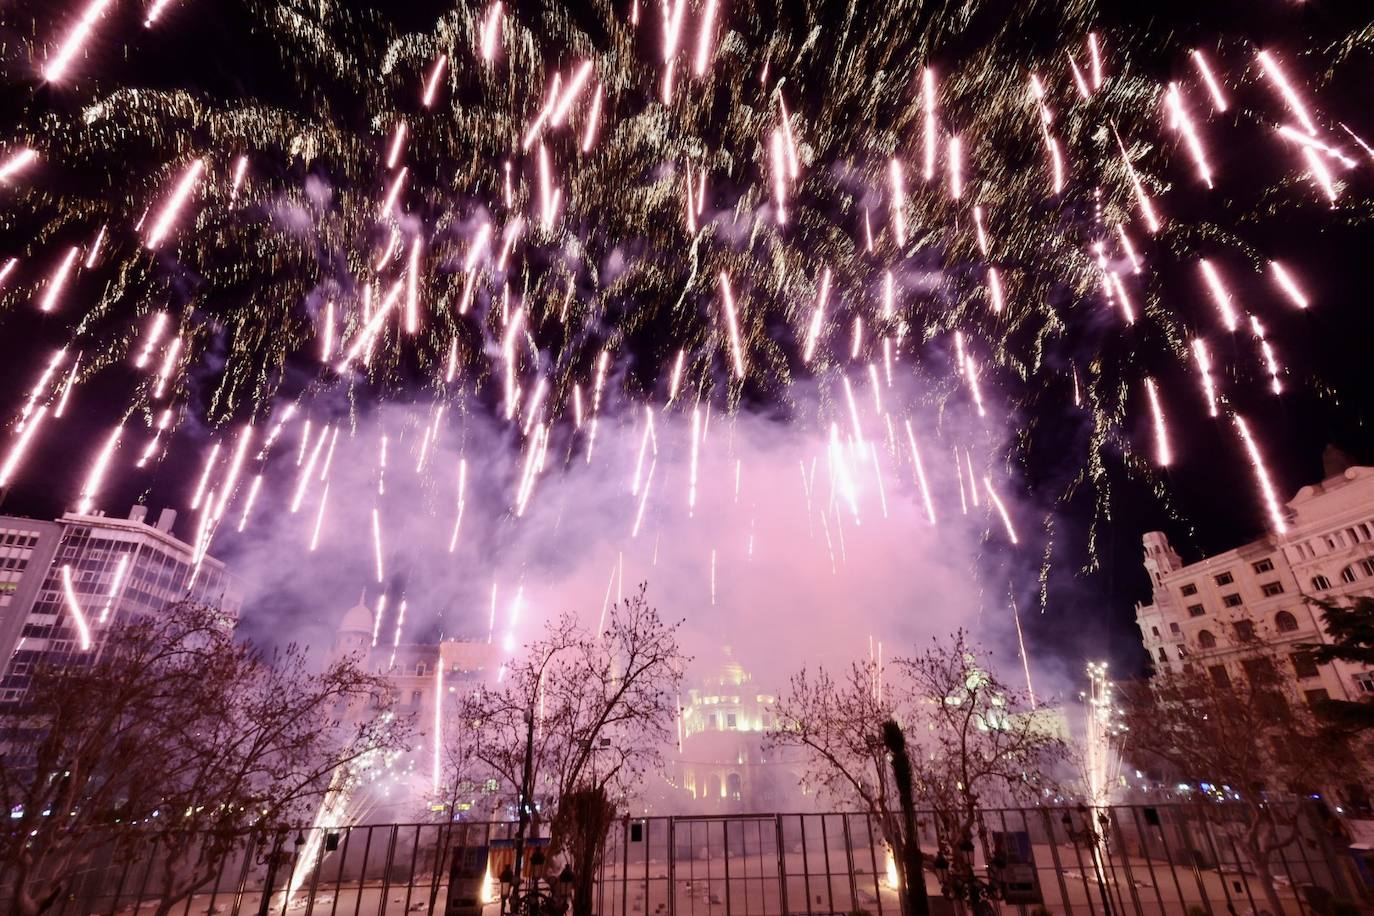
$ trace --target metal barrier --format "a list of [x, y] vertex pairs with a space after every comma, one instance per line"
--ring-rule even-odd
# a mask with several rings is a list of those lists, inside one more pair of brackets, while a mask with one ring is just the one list
[[[793, 916], [797, 914], [901, 914], [885, 848], [876, 825], [863, 813], [628, 818], [618, 821], [609, 833], [595, 891], [597, 916]], [[163, 894], [163, 852], [155, 844], [115, 861], [108, 852], [92, 855], [70, 879], [70, 892], [48, 912], [53, 916], [372, 916], [445, 913], [449, 887], [449, 864], [458, 850], [512, 838], [513, 823], [460, 822], [353, 826], [247, 839], [219, 862], [206, 885], [170, 906]], [[999, 809], [982, 812], [984, 832], [973, 855], [980, 875], [988, 875], [989, 850], [995, 849], [1006, 898], [992, 905], [1001, 912], [1026, 916], [1042, 907], [1052, 913], [1116, 916], [1272, 914], [1263, 883], [1240, 850], [1236, 820], [1220, 805], [1115, 806], [1095, 813], [1082, 808]], [[1269, 867], [1284, 914], [1329, 913], [1331, 900], [1358, 900], [1357, 879], [1313, 810], [1299, 818]], [[940, 899], [939, 874], [925, 876], [933, 913], [950, 912], [950, 903]], [[938, 847], [929, 817], [922, 819], [922, 847], [932, 852]], [[497, 916], [496, 888], [492, 885], [483, 916]], [[0, 887], [0, 907], [9, 895]]]

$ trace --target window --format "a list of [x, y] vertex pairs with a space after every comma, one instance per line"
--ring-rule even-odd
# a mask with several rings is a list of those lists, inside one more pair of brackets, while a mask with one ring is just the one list
[[1361, 693], [1374, 694], [1374, 671], [1367, 671], [1354, 676], [1354, 681], [1357, 688]]
[[1277, 674], [1271, 660], [1266, 657], [1256, 657], [1242, 660], [1242, 667], [1246, 674], [1252, 681], [1265, 682], [1272, 681]]
[[1319, 669], [1311, 654], [1306, 651], [1293, 653], [1290, 658], [1295, 674], [1299, 679], [1307, 679], [1319, 676]]
[[1244, 620], [1236, 621], [1233, 625], [1237, 639], [1243, 642], [1253, 641], [1255, 637], [1254, 625], [1252, 621]]
[[1316, 688], [1304, 691], [1305, 699], [1309, 705], [1315, 705], [1329, 699], [1329, 695], [1327, 690], [1323, 688]]
[[1199, 603], [1186, 607], [1190, 617], [1199, 617], [1205, 615], [1205, 607]]
[[1261, 584], [1261, 590], [1264, 597], [1271, 597], [1284, 593], [1283, 583], [1275, 581]]
[[1184, 645], [1181, 644], [1176, 647], [1177, 649], [1177, 655], [1180, 660], [1186, 659], [1187, 655], [1186, 649]]
[[416, 671], [415, 669], [416, 676], [423, 677], [426, 673], [426, 666], [424, 662], [420, 662], [416, 664]]
[[1280, 611], [1275, 617], [1275, 623], [1276, 629], [1280, 632], [1295, 632], [1298, 628], [1298, 622], [1293, 614], [1287, 611]]
[[1222, 687], [1229, 687], [1231, 683], [1226, 667], [1222, 665], [1208, 667], [1208, 674], [1215, 686]]
[[420, 706], [421, 698], [421, 692], [417, 690], [411, 692], [410, 705]]
[[1199, 646], [1205, 649], [1215, 648], [1217, 644], [1215, 636], [1209, 630], [1203, 630], [1199, 632], [1197, 637]]
[[1218, 586], [1223, 586], [1231, 584], [1234, 582], [1234, 578], [1230, 572], [1226, 572], [1215, 576], [1215, 581]]
[[1153, 637], [1157, 640], [1161, 638], [1160, 632], [1157, 626], [1152, 626], [1151, 629]]
[[1179, 623], [1175, 622], [1171, 622], [1169, 626], [1171, 634], [1175, 635], [1179, 635], [1181, 632], [1181, 628]]
[[1253, 571], [1257, 574], [1273, 571], [1274, 565], [1271, 558], [1267, 558], [1252, 564]]
[[1325, 575], [1317, 575], [1311, 579], [1311, 585], [1314, 591], [1324, 591], [1331, 589], [1331, 582]]
[[1362, 573], [1367, 576], [1374, 576], [1374, 559], [1368, 558], [1359, 561], [1359, 566]]
[[1157, 649], [1159, 660], [1161, 662], [1168, 662], [1168, 656], [1165, 647], [1162, 646]]
[[1340, 576], [1341, 580], [1345, 583], [1352, 583], [1357, 580], [1357, 576], [1352, 566], [1347, 566], [1341, 571]]
[[737, 727], [737, 717], [735, 713], [727, 714], [727, 728], [734, 729]]
[[1236, 607], [1243, 604], [1243, 600], [1238, 593], [1234, 593], [1223, 596], [1223, 604], [1227, 607]]
[[1196, 584], [1192, 583], [1188, 583], [1181, 587], [1181, 594], [1186, 597], [1189, 596], [1196, 595], [1198, 590]]

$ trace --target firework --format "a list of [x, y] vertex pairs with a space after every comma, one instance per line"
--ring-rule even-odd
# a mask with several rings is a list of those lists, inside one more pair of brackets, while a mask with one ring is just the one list
[[34, 150], [24, 147], [10, 153], [0, 164], [0, 183], [8, 183], [32, 165], [39, 158]]
[[78, 638], [78, 643], [82, 651], [89, 651], [92, 647], [91, 631], [84, 612], [81, 608], [72, 581], [70, 565], [64, 564], [61, 569], [63, 592], [65, 603], [77, 630]]
[[1153, 422], [1156, 447], [1156, 461], [1162, 467], [1168, 467], [1172, 462], [1173, 458], [1164, 415], [1158, 392], [1156, 383], [1153, 378], [1146, 377], [1145, 386], [1150, 406]]
[[174, 222], [198, 183], [204, 168], [204, 159], [196, 159], [186, 168], [157, 216], [145, 241], [145, 245], [150, 249], [157, 249], [168, 235]]
[[1305, 309], [1309, 307], [1310, 301], [1289, 272], [1278, 261], [1270, 261], [1269, 265], [1276, 283], [1284, 293], [1298, 308]]
[[44, 294], [40, 302], [39, 310], [43, 312], [50, 312], [54, 311], [79, 253], [79, 249], [73, 245], [47, 282]]
[[56, 83], [63, 79], [73, 59], [82, 49], [89, 38], [96, 23], [104, 14], [114, 0], [91, 0], [84, 10], [78, 21], [60, 44], [55, 54], [47, 60], [43, 70], [43, 78], [50, 83]]
[[1277, 495], [1257, 444], [1245, 420], [1238, 414], [1233, 414], [1233, 420], [1246, 450], [1272, 526], [1276, 533], [1285, 534], [1289, 528]]

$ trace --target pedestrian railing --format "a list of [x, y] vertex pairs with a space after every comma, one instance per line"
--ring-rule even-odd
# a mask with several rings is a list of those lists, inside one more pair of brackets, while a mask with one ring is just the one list
[[[972, 856], [978, 877], [997, 890], [990, 906], [1001, 913], [1128, 916], [1339, 913], [1341, 903], [1370, 905], [1362, 877], [1370, 873], [1314, 806], [1283, 827], [1265, 875], [1246, 851], [1239, 815], [1220, 805], [1169, 804], [1088, 808], [1036, 807], [986, 810]], [[61, 916], [400, 916], [413, 913], [496, 916], [500, 905], [496, 877], [510, 858], [515, 825], [503, 821], [343, 826], [247, 838], [214, 864], [207, 881], [192, 894], [168, 894], [163, 866], [168, 851], [151, 842], [131, 855], [98, 850], [65, 878], [64, 892], [48, 913]], [[608, 835], [594, 891], [596, 916], [789, 916], [829, 914], [900, 916], [901, 906], [891, 861], [875, 821], [861, 812], [630, 818], [617, 820]], [[942, 896], [943, 875], [932, 866], [925, 876], [933, 916], [961, 909], [959, 903]], [[921, 842], [931, 863], [939, 846], [931, 818], [923, 818]], [[0, 905], [8, 912], [12, 890], [0, 887]]]

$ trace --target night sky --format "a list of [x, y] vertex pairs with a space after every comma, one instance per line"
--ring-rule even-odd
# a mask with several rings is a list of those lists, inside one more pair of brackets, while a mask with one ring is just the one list
[[[1261, 313], [1284, 368], [1284, 394], [1269, 395], [1246, 329], [1229, 336], [1220, 330], [1189, 257], [1150, 257], [1159, 298], [1178, 307], [1183, 326], [1206, 336], [1227, 398], [1254, 426], [1282, 498], [1320, 477], [1323, 448], [1333, 443], [1359, 462], [1374, 462], [1374, 385], [1367, 353], [1374, 330], [1367, 294], [1373, 160], [1365, 156], [1349, 175], [1337, 211], [1325, 206], [1261, 122], [1256, 111], [1276, 109], [1271, 92], [1251, 74], [1233, 93], [1233, 110], [1209, 120], [1210, 155], [1219, 186], [1209, 194], [1179, 191], [1190, 183], [1190, 162], [1170, 137], [1149, 171], [1175, 186], [1159, 200], [1170, 223], [1222, 225], [1257, 252], [1277, 253], [1300, 273], [1313, 306], [1305, 311], [1280, 306], [1266, 277], [1244, 274], [1227, 238], [1189, 237], [1176, 244], [1227, 266], [1236, 304], [1265, 301]], [[1025, 510], [1025, 543], [1019, 551], [989, 548], [987, 561], [1014, 570], [1029, 644], [1073, 669], [1084, 657], [1106, 654], [1120, 670], [1139, 670], [1143, 662], [1132, 606], [1149, 595], [1140, 559], [1140, 534], [1162, 528], [1187, 561], [1261, 535], [1267, 521], [1245, 455], [1228, 419], [1205, 416], [1193, 367], [1161, 353], [1161, 345], [1115, 343], [1100, 329], [1066, 334], [1065, 348], [1078, 367], [1100, 360], [1105, 374], [1133, 386], [1147, 374], [1156, 377], [1169, 414], [1176, 463], [1162, 475], [1164, 499], [1141, 467], [1152, 451], [1149, 414], [1135, 390], [1127, 414], [1103, 449], [1112, 518], [1099, 528], [1096, 569], [1084, 571], [1095, 497], [1086, 483], [1068, 501], [1056, 498], [1083, 466], [1094, 428], [1086, 412], [1072, 407], [1067, 366], [1052, 367], [1022, 384], [1047, 386], [1045, 394], [1011, 407], [1010, 427], [1022, 431], [1015, 468], [1019, 504], [1049, 512], [1054, 519], [1047, 612], [1040, 614], [1037, 580], [1048, 536]], [[1327, 125], [1340, 121], [1365, 138], [1374, 136], [1368, 96], [1374, 77], [1371, 49], [1356, 50], [1326, 82], [1318, 68], [1338, 42], [1368, 21], [1361, 4], [1328, 0], [1245, 2], [1102, 2], [1096, 14], [1111, 63], [1162, 81], [1194, 79], [1182, 48], [1214, 48], [1222, 37], [1233, 61], [1247, 42], [1281, 51]], [[211, 99], [252, 99], [289, 109], [301, 103], [292, 76], [279, 68], [253, 8], [230, 0], [174, 0], [155, 30], [143, 30], [141, 4], [116, 2], [81, 68], [101, 87], [181, 88]], [[51, 518], [72, 503], [97, 442], [126, 409], [142, 375], [120, 358], [75, 390], [70, 416], [37, 441], [0, 511]], [[0, 222], [0, 259], [19, 254], [25, 261], [0, 298], [0, 416], [10, 425], [51, 353], [70, 338], [74, 314], [40, 315], [32, 304], [34, 290], [71, 236], [37, 240], [32, 220], [8, 211]], [[16, 136], [39, 138], [46, 112], [76, 111], [98, 86], [56, 92], [37, 77], [31, 53], [79, 3], [8, 3], [0, 13], [0, 54], [4, 69], [0, 147]], [[116, 475], [99, 500], [114, 515], [136, 500], [182, 508], [200, 470], [204, 445], [217, 430], [205, 425], [211, 381], [228, 357], [211, 349], [193, 372], [183, 420], [163, 461], [147, 473]], [[420, 2], [398, 5], [353, 3], [359, 13], [386, 19], [400, 32], [428, 30], [452, 4]], [[121, 186], [118, 178], [73, 164], [43, 164], [31, 183], [82, 182], [94, 193]], [[628, 341], [631, 360], [656, 373], [671, 332], [651, 324]], [[405, 402], [424, 388], [424, 369], [404, 365], [371, 393]], [[294, 353], [281, 368], [283, 397], [310, 388], [318, 367], [310, 354]], [[953, 67], [979, 45], [978, 29], [935, 50], [936, 65]], [[79, 276], [66, 297], [94, 302], [109, 279], [109, 271]], [[796, 24], [797, 9], [764, 3], [759, 14], [783, 30]], [[334, 110], [366, 131], [369, 112], [342, 97]], [[1026, 36], [1027, 54], [1057, 46], [1050, 25]], [[166, 145], [127, 165], [132, 172], [161, 166]], [[765, 411], [772, 395], [763, 387], [745, 393], [745, 406]], [[170, 285], [170, 298], [208, 281], [188, 274]], [[821, 89], [812, 87], [795, 102], [802, 111]], [[246, 402], [232, 412], [237, 422], [255, 414]], [[282, 169], [274, 179], [297, 182], [302, 174]], [[192, 523], [184, 514], [177, 531], [188, 537]]]

